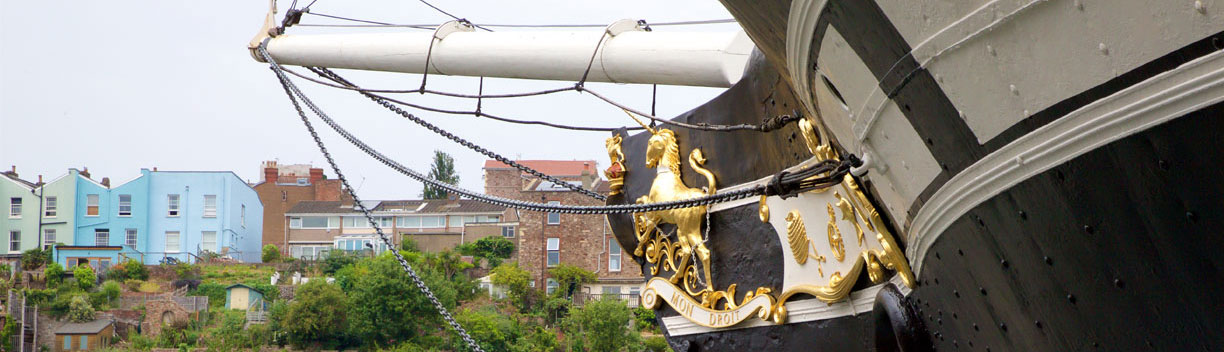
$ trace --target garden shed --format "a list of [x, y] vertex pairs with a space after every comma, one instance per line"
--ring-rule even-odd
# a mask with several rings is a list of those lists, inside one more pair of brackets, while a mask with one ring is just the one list
[[262, 293], [254, 288], [244, 284], [234, 284], [226, 287], [226, 293], [225, 308], [230, 309], [247, 310], [253, 306], [262, 310], [266, 301]]

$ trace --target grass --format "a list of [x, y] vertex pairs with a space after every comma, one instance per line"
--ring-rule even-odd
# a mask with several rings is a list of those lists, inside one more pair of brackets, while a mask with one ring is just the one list
[[231, 264], [227, 265], [202, 265], [202, 280], [205, 282], [212, 282], [222, 284], [229, 284], [240, 283], [253, 280], [264, 281], [268, 281], [275, 271], [274, 267], [266, 266]]

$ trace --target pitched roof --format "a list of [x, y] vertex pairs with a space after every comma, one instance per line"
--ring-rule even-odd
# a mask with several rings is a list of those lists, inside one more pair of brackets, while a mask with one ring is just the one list
[[[516, 160], [515, 162], [543, 173], [552, 176], [580, 176], [584, 174], [597, 174], [597, 163], [593, 160]], [[484, 169], [514, 169], [511, 166], [495, 160], [487, 160], [484, 165]]]
[[300, 201], [285, 213], [315, 213], [319, 214], [340, 213], [352, 212], [355, 211], [352, 207], [344, 207], [340, 201]]
[[38, 185], [21, 179], [12, 174], [8, 172], [4, 172], [0, 174], [9, 179], [19, 184], [31, 189], [37, 187]]
[[[363, 201], [371, 210], [377, 212], [431, 213], [435, 214], [448, 213], [502, 213], [506, 208], [501, 206], [493, 205], [473, 200], [461, 199], [456, 201], [444, 200], [401, 200]], [[358, 213], [357, 209], [347, 206], [342, 206], [340, 201], [301, 201], [285, 213], [294, 214], [325, 214]]]
[[404, 200], [382, 201], [378, 206], [373, 208], [373, 210], [390, 212], [401, 211], [414, 211], [417, 213], [487, 213], [502, 212], [507, 208], [499, 206], [468, 199], [450, 200], [440, 200]]
[[55, 331], [56, 334], [95, 334], [101, 332], [106, 327], [113, 323], [109, 320], [95, 320], [95, 321], [83, 323], [69, 323], [64, 325]]

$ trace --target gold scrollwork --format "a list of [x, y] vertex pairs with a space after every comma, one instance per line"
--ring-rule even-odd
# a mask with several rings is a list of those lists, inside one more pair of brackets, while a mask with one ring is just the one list
[[808, 257], [808, 248], [810, 245], [810, 241], [807, 236], [805, 226], [798, 210], [793, 210], [787, 214], [786, 218], [788, 230], [787, 237], [795, 261], [799, 264], [806, 264]]
[[828, 242], [834, 257], [834, 258], [840, 262], [844, 261], [846, 253], [844, 243], [839, 228], [836, 223], [836, 215], [833, 207], [831, 204], [827, 204], [827, 210], [829, 215], [829, 219], [827, 228], [828, 238]]
[[625, 157], [621, 147], [622, 137], [618, 134], [606, 139], [605, 144], [611, 163], [611, 164], [604, 172], [609, 182], [609, 195], [616, 195], [621, 193], [624, 183], [624, 175], [628, 172], [623, 163]]
[[842, 220], [846, 220], [851, 223], [855, 230], [857, 235], [858, 243], [860, 247], [864, 246], [865, 238], [864, 232], [858, 221], [856, 214], [857, 212], [851, 202], [847, 200], [847, 197], [844, 197], [839, 193], [835, 191], [834, 195], [837, 200], [836, 206], [842, 211]]

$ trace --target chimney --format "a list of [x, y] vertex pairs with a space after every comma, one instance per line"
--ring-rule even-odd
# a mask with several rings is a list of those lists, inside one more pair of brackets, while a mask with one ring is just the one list
[[41, 185], [44, 184], [43, 181], [43, 175], [39, 174], [41, 175], [38, 175], [38, 180], [37, 184]]
[[278, 169], [274, 164], [271, 166], [263, 168], [264, 174], [264, 181], [268, 183], [276, 183], [278, 180]]
[[12, 164], [10, 174], [13, 177], [17, 177], [18, 175], [16, 171], [16, 166]]
[[309, 179], [312, 184], [314, 184], [322, 180], [324, 176], [323, 169], [319, 168], [311, 168], [309, 171]]
[[158, 170], [158, 169], [155, 165], [152, 170], [154, 171], [152, 172], [157, 172]]
[[80, 175], [86, 178], [90, 178], [91, 176], [91, 174], [90, 174], [87, 166], [82, 168], [84, 169], [78, 173]]
[[103, 177], [100, 183], [102, 185], [109, 188], [110, 186], [110, 181], [109, 177]]

